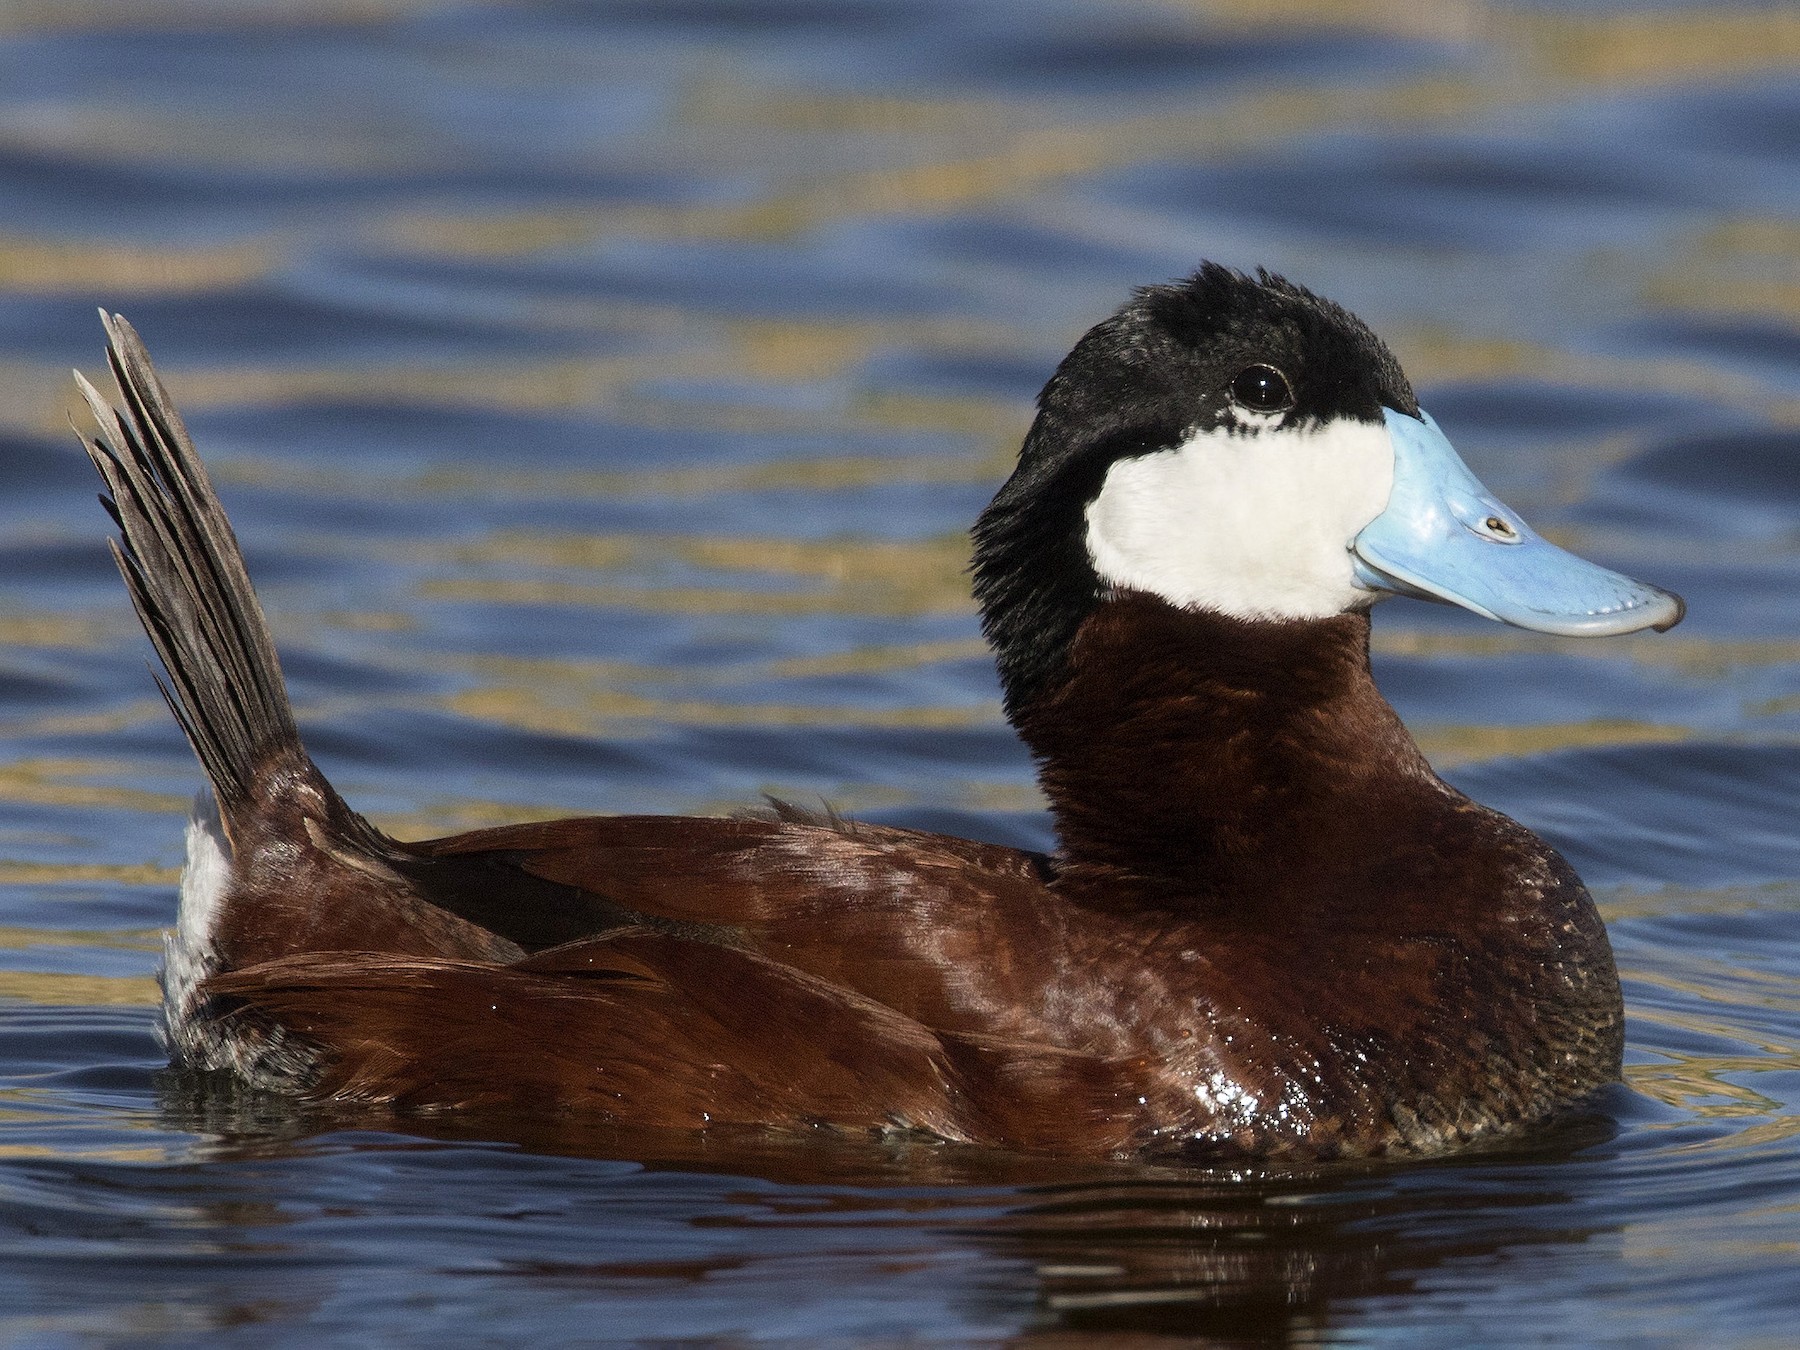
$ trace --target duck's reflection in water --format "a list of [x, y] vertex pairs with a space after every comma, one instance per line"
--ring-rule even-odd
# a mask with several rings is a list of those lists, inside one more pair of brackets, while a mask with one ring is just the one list
[[[931, 1274], [917, 1306], [922, 1328], [949, 1318], [984, 1344], [1203, 1344], [1307, 1344], [1334, 1333], [1351, 1304], [1370, 1298], [1409, 1298], [1441, 1267], [1594, 1239], [1603, 1226], [1572, 1223], [1582, 1171], [1562, 1164], [1615, 1134], [1615, 1122], [1598, 1112], [1566, 1119], [1504, 1148], [1427, 1161], [1286, 1166], [1093, 1165], [908, 1139], [626, 1130], [556, 1118], [328, 1116], [171, 1073], [163, 1100], [170, 1125], [211, 1136], [210, 1160], [316, 1165], [324, 1153], [388, 1179], [368, 1189], [364, 1217], [392, 1222], [396, 1199], [410, 1213], [421, 1186], [466, 1188], [472, 1236], [503, 1207], [551, 1226], [485, 1250], [481, 1277], [589, 1288], [601, 1300], [691, 1285], [757, 1303], [799, 1302], [866, 1277], [888, 1279], [909, 1263]], [[671, 1243], [666, 1226], [641, 1243], [631, 1237], [645, 1198], [665, 1178], [695, 1241]], [[215, 1214], [222, 1225], [243, 1223], [246, 1197], [240, 1191]], [[440, 1154], [452, 1146], [458, 1159], [420, 1160], [411, 1184], [398, 1178], [406, 1156]], [[607, 1198], [629, 1176], [635, 1194]]]

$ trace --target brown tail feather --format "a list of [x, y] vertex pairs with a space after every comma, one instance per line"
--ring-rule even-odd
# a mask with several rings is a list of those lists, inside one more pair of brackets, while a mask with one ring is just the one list
[[212, 783], [228, 823], [249, 798], [256, 768], [274, 756], [300, 751], [299, 737], [276, 650], [244, 564], [239, 545], [192, 441], [135, 331], [122, 316], [103, 314], [109, 362], [125, 408], [118, 413], [78, 371], [75, 378], [99, 426], [99, 436], [82, 442], [109, 489], [102, 499], [122, 535], [111, 547], [133, 602], [168, 677], [157, 682]]

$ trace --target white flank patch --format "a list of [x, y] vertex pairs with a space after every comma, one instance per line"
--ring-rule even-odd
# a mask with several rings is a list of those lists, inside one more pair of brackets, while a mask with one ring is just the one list
[[165, 937], [165, 961], [163, 977], [165, 1027], [172, 1051], [190, 1058], [195, 1049], [193, 1029], [190, 1024], [198, 986], [213, 970], [216, 960], [212, 937], [220, 909], [231, 880], [231, 854], [212, 794], [207, 790], [196, 797], [186, 830], [186, 859], [181, 879], [176, 930]]
[[1150, 592], [1182, 607], [1199, 607], [1246, 619], [1327, 617], [1370, 602], [1373, 595], [1355, 583], [1350, 543], [1386, 506], [1393, 483], [1394, 455], [1386, 425], [1341, 420], [1301, 429], [1222, 428], [1192, 435], [1177, 448], [1114, 463], [1086, 514], [1088, 549], [1098, 575], [1115, 585]]

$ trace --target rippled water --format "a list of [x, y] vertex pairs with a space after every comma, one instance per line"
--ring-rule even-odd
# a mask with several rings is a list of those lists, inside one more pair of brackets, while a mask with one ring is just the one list
[[[1147, 1344], [1154, 1335], [1250, 1342], [1793, 1344], [1800, 1300], [1800, 44], [1793, 11], [1716, 5], [967, 0], [14, 0], [0, 8], [0, 706], [0, 1334], [12, 1343], [331, 1344], [595, 1339]], [[962, 578], [967, 524], [1008, 467], [1036, 388], [1071, 340], [1136, 284], [1184, 273], [1202, 256], [1285, 271], [1356, 308], [1393, 342], [1437, 417], [1489, 484], [1565, 543], [1683, 592], [1692, 615], [1674, 634], [1579, 645], [1396, 601], [1378, 619], [1379, 679], [1452, 779], [1554, 839], [1602, 899], [1627, 983], [1630, 1079], [1587, 1117], [1505, 1152], [1405, 1166], [1238, 1172], [1083, 1168], [957, 1149], [559, 1132], [470, 1120], [435, 1138], [206, 1098], [159, 1071], [153, 977], [196, 769], [153, 693], [66, 421], [69, 365], [100, 365], [95, 303], [123, 309], [147, 335], [218, 474], [283, 643], [310, 745], [349, 798], [396, 832], [421, 834], [564, 811], [721, 811], [768, 791], [873, 817], [1041, 845], [1048, 839], [1026, 758], [1004, 725]]]

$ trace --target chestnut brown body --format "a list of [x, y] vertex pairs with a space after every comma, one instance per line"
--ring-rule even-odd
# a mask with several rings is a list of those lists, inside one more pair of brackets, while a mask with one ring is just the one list
[[[911, 831], [806, 819], [592, 818], [509, 827], [412, 845], [369, 845], [347, 817], [328, 835], [283, 773], [232, 836], [250, 858], [282, 857], [283, 867], [245, 869], [226, 902], [207, 1014], [310, 1044], [291, 1081], [307, 1094], [420, 1108], [550, 1105], [638, 1124], [909, 1129], [1025, 1149], [1092, 1154], [1167, 1148], [1317, 1155], [1442, 1147], [1546, 1114], [1617, 1075], [1622, 1021], [1609, 947], [1585, 890], [1547, 845], [1439, 781], [1370, 680], [1365, 616], [1283, 625], [1248, 625], [1131, 595], [1104, 606], [1077, 637], [1070, 681], [1023, 718], [1065, 846], [1056, 858]], [[251, 841], [263, 829], [308, 846], [279, 851]]]

